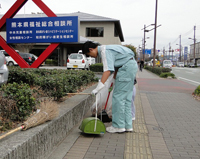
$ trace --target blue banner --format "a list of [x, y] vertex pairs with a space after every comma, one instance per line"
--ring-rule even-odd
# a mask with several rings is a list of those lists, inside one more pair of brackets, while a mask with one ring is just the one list
[[150, 56], [151, 52], [151, 49], [145, 49], [145, 54], [149, 54]]
[[184, 47], [184, 60], [187, 60], [188, 48], [189, 47]]
[[51, 43], [72, 42], [78, 42], [79, 38], [78, 34], [79, 26], [78, 16], [70, 16], [68, 17], [52, 17], [32, 18], [15, 18], [7, 19], [6, 22], [7, 42], [8, 43]]

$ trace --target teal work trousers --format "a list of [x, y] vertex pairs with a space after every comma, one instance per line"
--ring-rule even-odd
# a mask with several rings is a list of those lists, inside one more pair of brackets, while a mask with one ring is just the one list
[[132, 127], [132, 123], [131, 104], [133, 91], [134, 81], [138, 68], [137, 64], [135, 60], [130, 60], [120, 68], [118, 70], [115, 82], [115, 86], [113, 91], [112, 106], [112, 126], [116, 128], [121, 128], [130, 129], [134, 127]]

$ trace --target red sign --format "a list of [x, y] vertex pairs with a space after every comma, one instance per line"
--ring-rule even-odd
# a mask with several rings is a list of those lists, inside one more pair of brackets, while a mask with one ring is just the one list
[[[26, 62], [24, 60], [11, 46], [7, 44], [3, 37], [0, 34], [0, 45], [14, 60], [18, 63], [21, 68], [38, 68], [51, 54], [59, 45], [61, 43], [53, 43], [47, 47], [47, 48], [37, 59], [31, 66]], [[13, 5], [0, 20], [0, 32], [6, 25], [6, 19], [9, 18], [13, 18], [17, 13], [24, 5], [28, 0], [17, 0]], [[55, 15], [41, 0], [31, 0], [49, 17], [56, 17], [56, 13]]]

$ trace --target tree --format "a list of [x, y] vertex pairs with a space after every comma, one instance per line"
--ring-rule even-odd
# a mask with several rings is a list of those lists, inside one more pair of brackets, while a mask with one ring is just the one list
[[136, 49], [133, 45], [129, 44], [127, 45], [125, 45], [123, 46], [127, 47], [133, 51], [135, 55], [135, 59], [137, 59]]

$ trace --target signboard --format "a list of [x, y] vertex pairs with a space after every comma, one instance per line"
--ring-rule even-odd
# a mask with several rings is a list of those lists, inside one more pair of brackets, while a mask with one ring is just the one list
[[185, 48], [184, 46], [184, 60], [187, 60], [188, 49], [187, 45]]
[[72, 42], [78, 42], [79, 40], [78, 32], [79, 26], [78, 16], [71, 16], [67, 17], [53, 17], [33, 18], [17, 18], [7, 19], [6, 21], [7, 43], [51, 43]]
[[145, 54], [149, 54], [150, 56], [151, 52], [151, 49], [145, 49]]

